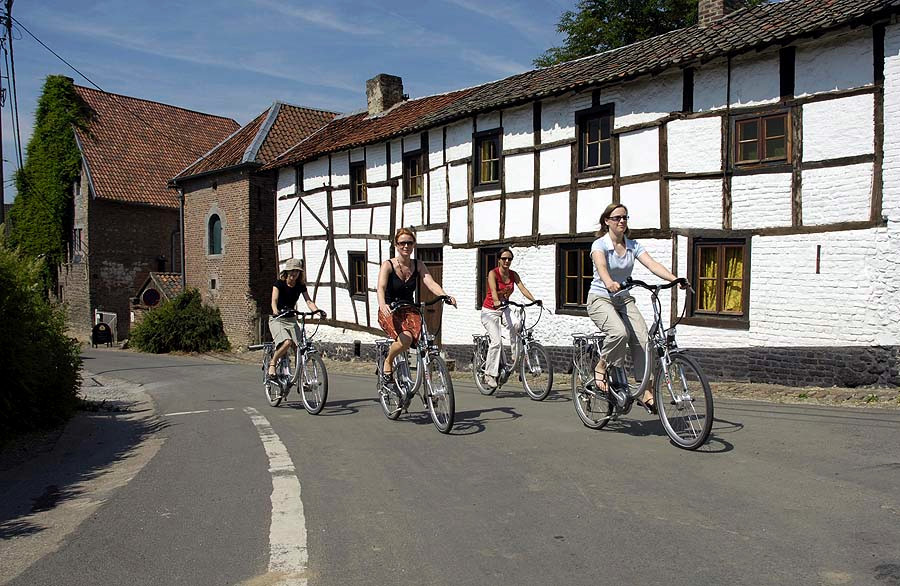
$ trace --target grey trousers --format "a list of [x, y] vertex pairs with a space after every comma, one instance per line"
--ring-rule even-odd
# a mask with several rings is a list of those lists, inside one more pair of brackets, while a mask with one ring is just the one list
[[587, 311], [589, 316], [605, 336], [600, 357], [609, 365], [623, 367], [625, 363], [627, 348], [631, 348], [635, 380], [642, 381], [645, 365], [645, 356], [648, 334], [646, 323], [636, 306], [633, 297], [610, 298], [590, 293], [587, 299]]

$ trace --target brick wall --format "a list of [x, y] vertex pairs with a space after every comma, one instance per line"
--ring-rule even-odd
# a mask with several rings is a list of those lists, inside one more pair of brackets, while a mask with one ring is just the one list
[[[185, 185], [185, 261], [187, 286], [199, 289], [204, 302], [219, 307], [226, 333], [234, 346], [242, 346], [257, 341], [260, 328], [259, 315], [268, 313], [272, 284], [276, 277], [274, 233], [275, 209], [275, 179], [273, 174], [254, 175], [246, 169], [223, 173], [195, 180]], [[208, 222], [212, 214], [217, 214], [222, 222], [222, 254], [208, 255]]]

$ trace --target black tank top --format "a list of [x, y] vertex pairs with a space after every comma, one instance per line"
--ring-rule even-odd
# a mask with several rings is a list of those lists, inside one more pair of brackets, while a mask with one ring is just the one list
[[385, 294], [385, 301], [390, 304], [395, 301], [401, 301], [414, 302], [414, 294], [416, 290], [418, 282], [418, 261], [414, 259], [414, 269], [408, 281], [403, 281], [396, 273], [393, 261], [388, 261], [391, 265], [391, 272], [389, 276]]

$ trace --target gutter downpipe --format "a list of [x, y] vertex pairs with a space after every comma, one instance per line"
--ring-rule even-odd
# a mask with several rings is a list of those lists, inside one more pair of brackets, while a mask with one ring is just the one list
[[179, 203], [180, 240], [180, 256], [181, 282], [182, 292], [186, 291], [186, 270], [185, 261], [186, 257], [185, 250], [185, 204], [184, 189], [180, 187], [177, 188]]

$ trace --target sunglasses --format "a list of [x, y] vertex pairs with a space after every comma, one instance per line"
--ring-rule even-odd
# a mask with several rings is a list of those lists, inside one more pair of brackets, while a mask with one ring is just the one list
[[628, 215], [614, 215], [616, 216], [612, 216], [608, 217], [608, 220], [612, 221], [617, 223], [621, 221], [626, 221], [630, 218], [629, 217]]
[[513, 258], [514, 257], [500, 257], [499, 260], [508, 262], [512, 262]]
[[395, 244], [398, 246], [411, 246], [415, 245], [415, 241], [411, 240], [406, 240], [408, 241], [399, 241]]

